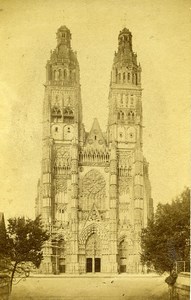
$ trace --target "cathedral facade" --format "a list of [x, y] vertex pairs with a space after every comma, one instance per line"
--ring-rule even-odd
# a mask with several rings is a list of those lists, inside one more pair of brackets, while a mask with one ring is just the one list
[[148, 173], [148, 163], [143, 155], [142, 146], [142, 109], [141, 66], [137, 62], [137, 57], [132, 48], [132, 33], [125, 27], [118, 35], [118, 50], [114, 54], [109, 91], [109, 107], [107, 132], [102, 132], [97, 119], [94, 119], [90, 132], [86, 132], [82, 118], [82, 104], [80, 86], [80, 72], [76, 52], [72, 51], [70, 30], [65, 26], [61, 26], [57, 32], [57, 46], [51, 54], [46, 66], [46, 79], [43, 112], [43, 139], [42, 172], [38, 187], [38, 195], [36, 201], [36, 215], [41, 215], [44, 226], [50, 233], [50, 239], [44, 246], [44, 259], [41, 265], [41, 273], [74, 273], [79, 274], [89, 272], [115, 273], [120, 272], [135, 273], [143, 271], [140, 261], [140, 231], [146, 225], [153, 212], [153, 206], [150, 183]]

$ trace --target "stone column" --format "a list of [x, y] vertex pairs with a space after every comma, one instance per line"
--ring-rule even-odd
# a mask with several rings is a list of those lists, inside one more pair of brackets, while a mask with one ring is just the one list
[[110, 168], [110, 219], [110, 247], [109, 264], [110, 268], [107, 270], [108, 272], [117, 273], [118, 268], [117, 263], [117, 162], [116, 147], [113, 143], [111, 146]]
[[143, 196], [144, 198], [143, 191], [143, 157], [141, 149], [137, 149], [135, 150], [134, 169], [134, 273], [138, 273], [140, 269], [140, 256], [139, 254], [141, 249], [140, 248], [140, 238], [139, 236], [142, 228], [143, 222]]
[[71, 233], [72, 236], [70, 242], [70, 253], [68, 258], [69, 262], [67, 273], [79, 273], [78, 249], [78, 146], [76, 142], [74, 141], [71, 148], [71, 221], [70, 225]]
[[[45, 228], [51, 232], [52, 225], [54, 212], [53, 196], [52, 191], [53, 191], [52, 180], [52, 159], [53, 141], [51, 138], [50, 130], [51, 106], [50, 108], [51, 96], [50, 98], [48, 87], [45, 87], [45, 94], [43, 106], [43, 137], [42, 160], [42, 172], [41, 183], [42, 187], [41, 202], [41, 209], [42, 221]], [[49, 242], [45, 243], [43, 250], [44, 258], [41, 270], [46, 273], [52, 273], [52, 265], [51, 258], [52, 250]]]

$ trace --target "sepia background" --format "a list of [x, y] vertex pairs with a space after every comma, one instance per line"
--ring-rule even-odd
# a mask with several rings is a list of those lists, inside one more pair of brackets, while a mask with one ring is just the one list
[[114, 52], [117, 48], [117, 38], [120, 30], [125, 26], [133, 33], [133, 48], [137, 55], [142, 67], [143, 107], [144, 127], [144, 153], [150, 164], [150, 177], [155, 207], [159, 201], [163, 203], [169, 201], [183, 190], [184, 186], [190, 184], [190, 164], [189, 160], [190, 152], [190, 122], [189, 117], [190, 109], [191, 41], [190, 37], [191, 21], [191, 2], [186, 0], [130, 0], [116, 1], [108, 0], [102, 1], [92, 0], [86, 1], [80, 0], [40, 0], [0, 0], [0, 186], [1, 190], [0, 201], [0, 211], [5, 213], [5, 218], [17, 215], [27, 215], [33, 218], [37, 183], [40, 174], [42, 123], [42, 110], [45, 76], [45, 66], [50, 54], [50, 49], [54, 49], [56, 45], [56, 31], [63, 23], [72, 31], [72, 48], [77, 51], [80, 66], [82, 91], [83, 117], [86, 129], [89, 130], [94, 117], [98, 117], [101, 127], [106, 130], [108, 111], [108, 97], [111, 69]]

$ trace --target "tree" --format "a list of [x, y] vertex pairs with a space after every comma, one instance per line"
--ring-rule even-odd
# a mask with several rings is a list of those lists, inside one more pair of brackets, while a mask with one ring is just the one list
[[0, 230], [0, 270], [6, 273], [8, 272], [10, 275], [10, 284], [12, 289], [13, 280], [16, 273], [18, 275], [25, 274], [31, 264], [38, 268], [43, 258], [42, 247], [44, 243], [49, 237], [48, 233], [43, 229], [40, 217], [38, 217], [34, 220], [23, 217], [17, 218], [12, 218], [8, 220], [8, 225], [6, 230]]
[[171, 202], [171, 204], [163, 204], [159, 203], [155, 214], [152, 220], [149, 221], [148, 226], [144, 229], [142, 229], [141, 236], [141, 244], [142, 248], [141, 259], [142, 263], [148, 266], [153, 266], [158, 273], [162, 273], [166, 271], [171, 272], [174, 266], [174, 263], [179, 260], [188, 261], [189, 257], [190, 221], [190, 192], [189, 188], [185, 188], [181, 195]]

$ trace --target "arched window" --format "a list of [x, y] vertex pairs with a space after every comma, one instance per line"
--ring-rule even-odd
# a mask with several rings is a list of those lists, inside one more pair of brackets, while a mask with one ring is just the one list
[[136, 86], [138, 83], [137, 78], [137, 74], [135, 74], [135, 82]]
[[121, 73], [119, 73], [119, 83], [121, 80]]
[[59, 80], [63, 79], [62, 78], [62, 70], [60, 68], [58, 72]]
[[54, 80], [56, 80], [56, 70], [54, 70]]
[[55, 106], [55, 107], [52, 108], [51, 115], [52, 119], [56, 122], [58, 121], [58, 119], [62, 118], [62, 114], [60, 108], [59, 108]]
[[121, 111], [119, 112], [118, 113], [118, 120], [124, 121], [125, 117], [125, 113]]
[[123, 76], [123, 82], [125, 82], [125, 77], [126, 79], [125, 73], [124, 71]]
[[72, 109], [70, 107], [66, 107], [64, 110], [63, 114], [64, 118], [64, 122], [65, 121], [69, 123], [73, 122], [74, 116]]
[[128, 73], [128, 81], [130, 81], [130, 73]]
[[134, 74], [132, 74], [132, 83], [134, 83]]
[[128, 114], [128, 120], [130, 121], [134, 121], [135, 113], [132, 111], [131, 110]]
[[120, 242], [119, 247], [119, 251], [120, 267], [120, 273], [126, 272], [126, 264], [127, 250], [127, 246], [125, 241], [124, 240]]
[[64, 79], [68, 78], [67, 77], [67, 71], [68, 70], [64, 69]]

